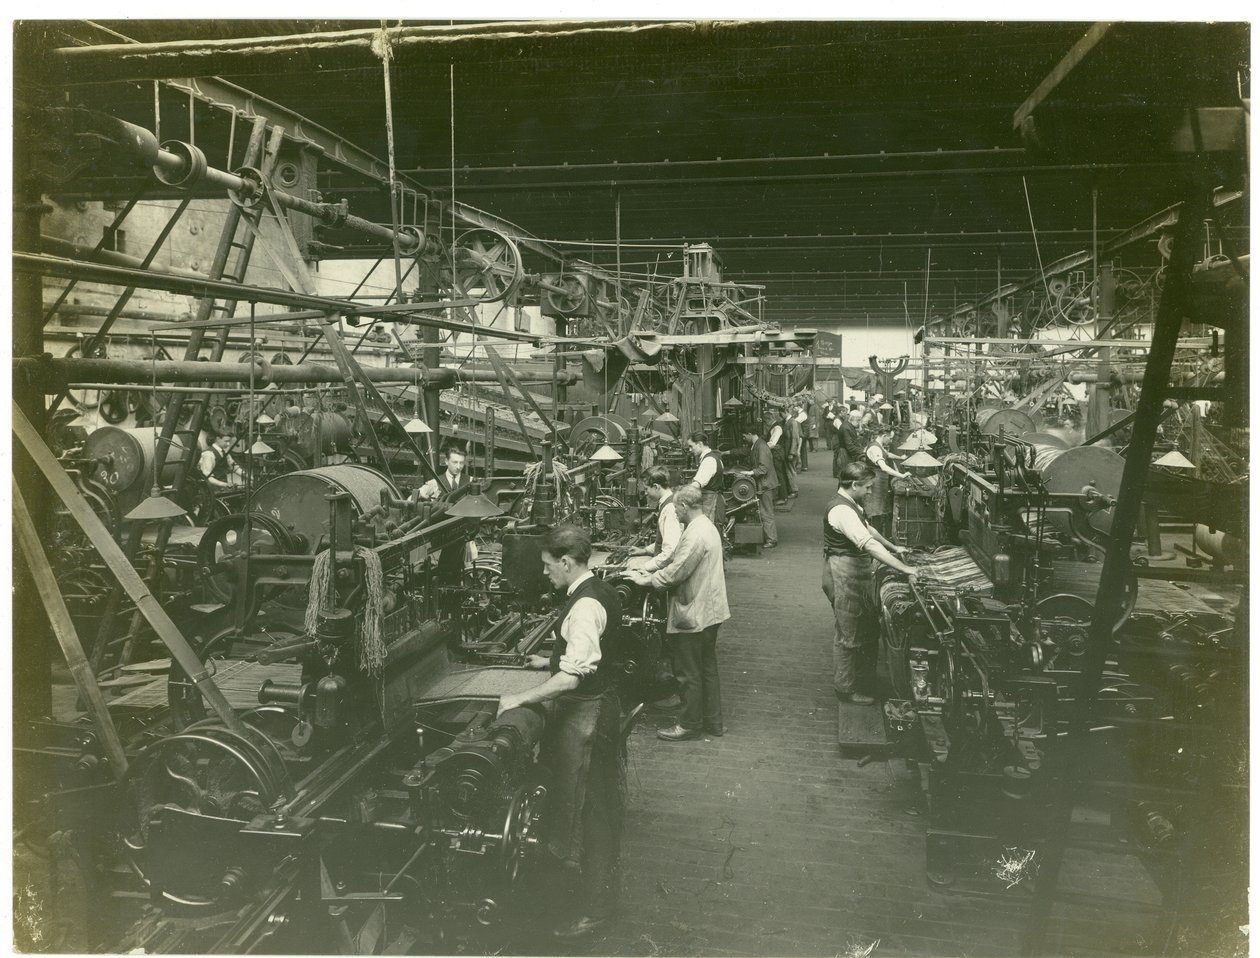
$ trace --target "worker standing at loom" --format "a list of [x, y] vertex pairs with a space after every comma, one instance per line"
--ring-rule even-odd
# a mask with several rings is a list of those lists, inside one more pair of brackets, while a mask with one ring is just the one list
[[545, 574], [555, 589], [564, 591], [565, 601], [557, 617], [551, 657], [530, 655], [529, 665], [550, 671], [550, 678], [525, 692], [501, 696], [498, 714], [523, 706], [545, 705], [551, 713], [540, 749], [540, 762], [551, 770], [545, 847], [576, 883], [571, 896], [576, 913], [553, 930], [557, 938], [577, 938], [597, 930], [612, 918], [618, 898], [624, 774], [620, 702], [610, 659], [610, 643], [621, 620], [620, 604], [615, 587], [590, 573], [591, 540], [586, 530], [562, 525], [545, 534], [540, 551]]
[[858, 690], [859, 673], [873, 675], [873, 653], [877, 646], [878, 619], [873, 559], [907, 576], [917, 576], [918, 570], [899, 559], [909, 550], [895, 546], [869, 524], [861, 504], [875, 480], [874, 469], [866, 463], [856, 462], [844, 466], [836, 493], [828, 503], [823, 523], [824, 561], [822, 588], [833, 609], [835, 624], [833, 644], [833, 679], [835, 694], [841, 702], [857, 705], [873, 705], [875, 697]]

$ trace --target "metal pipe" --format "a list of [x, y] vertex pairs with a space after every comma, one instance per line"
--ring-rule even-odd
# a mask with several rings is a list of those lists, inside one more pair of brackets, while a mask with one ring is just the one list
[[[261, 287], [202, 277], [187, 277], [151, 269], [147, 271], [20, 252], [13, 255], [13, 271], [166, 291], [212, 299], [222, 299], [238, 302], [265, 303], [315, 311], [322, 315], [367, 316], [383, 316], [393, 322], [432, 327], [521, 342], [537, 343], [541, 336], [437, 318], [424, 313], [445, 308], [447, 303], [372, 305], [266, 287]], [[245, 321], [232, 318], [212, 321], [193, 321], [188, 328], [242, 325]], [[454, 305], [466, 305], [472, 301], [461, 301]]]
[[[41, 357], [21, 357], [14, 360], [14, 376], [24, 382], [41, 385], [46, 393], [57, 393], [70, 384], [91, 383], [104, 387], [131, 384], [151, 386], [154, 381], [161, 383], [235, 383], [248, 386], [252, 378], [256, 385], [279, 384], [344, 383], [339, 367], [319, 364], [276, 365], [260, 360], [249, 362], [149, 361], [139, 360], [80, 358], [59, 358], [46, 355]], [[493, 372], [482, 370], [462, 370], [451, 367], [421, 368], [401, 366], [364, 366], [360, 368], [365, 379], [378, 383], [416, 385], [433, 390], [451, 388], [459, 382], [497, 382]], [[560, 375], [567, 386], [577, 381], [577, 374], [568, 370]]]

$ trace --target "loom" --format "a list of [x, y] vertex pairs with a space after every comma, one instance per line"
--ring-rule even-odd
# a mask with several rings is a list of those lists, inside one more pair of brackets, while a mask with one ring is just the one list
[[[496, 628], [498, 655], [479, 662], [455, 590], [461, 587], [466, 545], [475, 532], [476, 520], [447, 515], [448, 503], [404, 504], [387, 478], [362, 466], [331, 466], [285, 475], [256, 490], [249, 515], [235, 516], [217, 532], [202, 571], [222, 589], [224, 628], [203, 643], [199, 653], [232, 692], [236, 722], [208, 716], [196, 686], [175, 666], [167, 688], [177, 730], [146, 743], [133, 760], [128, 789], [134, 800], [119, 830], [128, 857], [163, 917], [163, 949], [198, 952], [253, 950], [313, 952], [353, 940], [356, 948], [381, 946], [388, 920], [435, 929], [453, 922], [491, 924], [512, 891], [546, 808], [546, 783], [532, 757], [547, 720], [542, 710], [519, 709], [494, 719], [498, 696], [537, 685], [540, 673], [520, 668], [526, 654], [546, 640], [550, 622], [545, 610]], [[153, 928], [143, 926], [125, 944], [130, 947], [158, 947]]]
[[[1035, 444], [1002, 435], [988, 449], [988, 462], [962, 456], [947, 456], [940, 485], [945, 532], [955, 542], [929, 545], [906, 558], [922, 574], [913, 582], [886, 570], [877, 574], [882, 639], [886, 653], [890, 694], [884, 706], [886, 726], [905, 754], [927, 762], [931, 814], [927, 842], [928, 875], [943, 882], [992, 860], [1005, 847], [1037, 848], [1047, 837], [1046, 798], [1056, 777], [1066, 774], [1061, 750], [1088, 651], [1099, 565], [1118, 484], [1118, 455], [1090, 447], [1062, 450], [1040, 469]], [[1152, 843], [1151, 822], [1157, 819], [1182, 836], [1202, 824], [1172, 797], [1193, 784], [1196, 773], [1236, 780], [1237, 711], [1245, 700], [1245, 626], [1163, 581], [1130, 577], [1090, 723], [1082, 766], [1070, 769], [1117, 827], [1134, 843]]]

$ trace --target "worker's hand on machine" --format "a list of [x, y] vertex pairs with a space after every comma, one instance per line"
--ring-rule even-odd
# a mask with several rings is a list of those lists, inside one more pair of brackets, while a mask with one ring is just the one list
[[903, 565], [902, 573], [911, 579], [917, 579], [920, 575], [920, 571], [917, 567], [908, 565]]
[[534, 654], [530, 654], [527, 658], [527, 667], [541, 670], [550, 668], [550, 659], [545, 656]]
[[501, 696], [498, 705], [498, 710], [496, 714], [496, 718], [500, 716], [506, 712], [519, 707], [520, 701], [517, 696], [509, 694]]
[[629, 556], [648, 556], [652, 555], [652, 548], [649, 546], [639, 546], [630, 549], [627, 554]]
[[894, 545], [891, 550], [897, 557], [908, 555], [911, 551], [910, 547], [902, 545]]
[[651, 573], [636, 569], [627, 569], [623, 574], [625, 578], [638, 585], [642, 586], [649, 585], [651, 578]]

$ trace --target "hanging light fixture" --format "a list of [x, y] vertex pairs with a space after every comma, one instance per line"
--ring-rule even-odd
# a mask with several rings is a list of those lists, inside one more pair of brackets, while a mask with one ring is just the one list
[[604, 444], [589, 457], [589, 461], [598, 462], [619, 462], [625, 458], [608, 444]]
[[469, 482], [469, 492], [447, 510], [448, 516], [474, 518], [489, 518], [505, 514], [503, 510], [482, 493], [480, 482]]
[[264, 456], [275, 453], [275, 449], [264, 441], [260, 439], [254, 442], [249, 451], [250, 456]]
[[1154, 465], [1176, 470], [1193, 470], [1197, 468], [1195, 464], [1177, 450], [1172, 450], [1159, 458], [1152, 463]]
[[255, 424], [262, 426], [270, 425], [274, 424], [275, 420], [264, 412], [259, 415], [255, 418]]
[[409, 434], [415, 435], [432, 433], [432, 429], [421, 419], [414, 417], [404, 424], [404, 431]]
[[725, 407], [731, 409], [736, 409], [743, 408], [746, 404], [741, 401], [736, 397], [733, 396], [725, 402]]
[[921, 450], [916, 453], [905, 460], [903, 464], [905, 467], [922, 468], [926, 469], [933, 468], [940, 468], [944, 464], [929, 453]]

